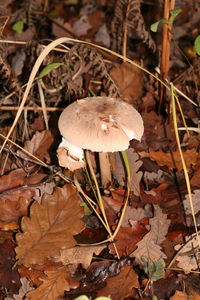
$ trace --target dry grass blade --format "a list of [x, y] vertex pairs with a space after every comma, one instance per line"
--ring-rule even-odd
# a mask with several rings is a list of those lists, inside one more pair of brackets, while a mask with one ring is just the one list
[[181, 159], [184, 172], [188, 193], [190, 203], [192, 214], [195, 230], [197, 237], [198, 244], [200, 250], [200, 239], [195, 216], [193, 203], [192, 198], [192, 194], [191, 190], [190, 181], [186, 165], [181, 147], [178, 131], [177, 121], [176, 114], [175, 97], [174, 92], [173, 85], [171, 82], [170, 87], [171, 85], [171, 91], [172, 107], [173, 119], [174, 125], [174, 129], [177, 143]]
[[45, 100], [43, 91], [40, 81], [38, 83], [38, 87], [40, 98], [42, 109], [42, 110], [44, 117], [45, 124], [47, 131], [49, 128], [48, 121], [47, 110]]

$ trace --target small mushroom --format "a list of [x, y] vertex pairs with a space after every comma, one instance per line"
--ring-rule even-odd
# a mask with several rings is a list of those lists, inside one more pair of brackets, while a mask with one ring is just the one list
[[[59, 129], [63, 137], [63, 140], [58, 149], [59, 164], [72, 170], [83, 167], [84, 163], [83, 158], [83, 149], [85, 149], [100, 153], [99, 156], [101, 172], [102, 184], [104, 187], [111, 179], [110, 165], [107, 165], [108, 159], [108, 152], [122, 151], [128, 149], [130, 140], [135, 139], [140, 141], [144, 130], [143, 121], [140, 115], [130, 104], [118, 99], [107, 97], [89, 97], [76, 101], [70, 105], [61, 113], [58, 124]], [[65, 163], [62, 162], [59, 152], [65, 148], [66, 158]], [[104, 177], [104, 171], [107, 178]]]

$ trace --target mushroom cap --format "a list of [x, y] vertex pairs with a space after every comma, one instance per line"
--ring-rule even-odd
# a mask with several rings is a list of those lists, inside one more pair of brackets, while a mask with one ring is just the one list
[[143, 121], [140, 115], [130, 104], [118, 99], [107, 97], [88, 97], [77, 101], [67, 106], [61, 114], [58, 123], [59, 130], [64, 138], [72, 144], [82, 148], [97, 152], [106, 152], [123, 151], [129, 147], [129, 141], [132, 139], [140, 140], [144, 130]]

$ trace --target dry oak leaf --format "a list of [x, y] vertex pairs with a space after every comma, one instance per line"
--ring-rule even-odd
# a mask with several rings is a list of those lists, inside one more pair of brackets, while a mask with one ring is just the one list
[[96, 246], [80, 247], [76, 247], [65, 249], [61, 249], [60, 252], [61, 255], [57, 258], [56, 257], [56, 262], [60, 262], [61, 261], [64, 265], [73, 264], [82, 264], [83, 268], [87, 269], [89, 266], [93, 257], [94, 252], [97, 255], [107, 246], [103, 245], [99, 245], [101, 246]]
[[80, 220], [84, 215], [83, 209], [80, 205], [81, 201], [75, 189], [72, 185], [67, 184], [62, 188], [56, 188], [52, 195], [44, 194], [41, 204], [34, 202], [30, 209], [30, 217], [23, 217], [21, 225], [23, 233], [17, 233], [16, 238], [18, 245], [16, 249], [17, 259], [19, 259], [19, 263], [29, 267], [32, 264], [43, 264], [46, 258], [58, 256], [61, 248], [66, 247], [70, 248], [75, 246], [76, 242], [73, 236], [79, 233], [83, 228], [84, 223]]
[[[137, 222], [135, 222], [133, 227], [132, 228], [128, 227], [121, 227], [115, 237], [115, 245], [117, 249], [118, 253], [120, 257], [125, 256], [127, 256], [135, 250], [138, 244], [138, 243], [145, 235], [148, 232], [144, 225], [140, 224]], [[109, 252], [114, 255], [115, 255], [115, 249], [112, 243], [109, 246]]]
[[167, 256], [161, 251], [161, 247], [159, 246], [165, 239], [166, 234], [167, 234], [170, 222], [171, 221], [167, 219], [167, 215], [162, 213], [162, 211], [159, 206], [155, 205], [154, 206], [154, 218], [151, 218], [149, 222], [151, 226], [151, 229], [149, 233], [144, 236], [144, 237], [137, 245], [138, 248], [131, 254], [131, 257], [135, 257], [137, 262], [142, 265], [143, 265], [144, 261], [149, 262], [147, 261], [155, 262], [160, 260], [164, 263], [163, 259]]
[[155, 243], [151, 238], [151, 232], [150, 232], [137, 244], [138, 248], [129, 256], [135, 258], [136, 262], [142, 266], [143, 266], [145, 262], [153, 262], [162, 261], [162, 262], [164, 266], [164, 260], [166, 257], [166, 255], [161, 251], [161, 247], [160, 246], [155, 244]]
[[[53, 142], [53, 137], [50, 131], [49, 130], [45, 130], [41, 132], [36, 132], [30, 141], [26, 141], [25, 144], [24, 149], [26, 150], [37, 157], [41, 160], [47, 163], [50, 163], [50, 156], [48, 152], [48, 151], [51, 146]], [[18, 149], [17, 153], [23, 158], [29, 158], [29, 156], [22, 151]]]
[[19, 217], [23, 216], [27, 214], [27, 208], [33, 199], [33, 198], [40, 189], [36, 186], [31, 186], [40, 182], [46, 175], [41, 173], [37, 173], [37, 177], [35, 174], [27, 175], [25, 171], [21, 169], [17, 169], [10, 172], [6, 175], [0, 176], [0, 192], [2, 192], [0, 196], [0, 220], [6, 222], [11, 222], [18, 221]]
[[196, 234], [194, 234], [190, 236], [185, 238], [187, 240], [186, 241], [185, 245], [181, 245], [179, 244], [174, 247], [178, 252], [176, 255], [176, 261], [178, 261], [177, 267], [178, 265], [178, 267], [183, 269], [185, 273], [188, 273], [192, 271], [193, 270], [197, 270], [198, 268], [198, 264], [200, 261], [200, 254], [198, 250], [198, 240]]
[[143, 74], [141, 70], [137, 67], [126, 62], [123, 62], [123, 63], [119, 65], [112, 68], [110, 72], [111, 78], [115, 81], [118, 86], [123, 99], [127, 100], [128, 103], [133, 104], [135, 100], [141, 97], [143, 90]]
[[192, 300], [200, 300], [200, 296], [198, 295], [190, 296], [188, 295], [184, 292], [179, 291], [177, 290], [175, 294], [173, 295], [175, 296], [170, 297], [170, 300], [189, 300], [187, 299]]
[[26, 296], [26, 294], [30, 291], [34, 289], [30, 286], [30, 282], [24, 277], [23, 276], [20, 280], [22, 285], [20, 289], [19, 290], [18, 294], [14, 294], [13, 297], [14, 298], [6, 297], [5, 300], [29, 300]]
[[127, 297], [132, 296], [133, 296], [133, 288], [139, 288], [138, 277], [136, 273], [133, 269], [132, 266], [126, 266], [122, 268], [120, 272], [117, 276], [111, 277], [106, 280], [106, 286], [98, 291], [97, 297], [98, 296], [108, 296], [113, 300], [121, 300]]
[[[192, 201], [194, 213], [195, 215], [199, 212], [200, 208], [199, 205], [200, 193], [200, 189], [197, 189], [192, 192]], [[185, 200], [184, 198], [183, 203], [185, 210], [185, 214], [187, 215], [192, 214], [189, 195], [187, 193], [185, 196]]]
[[148, 217], [146, 218], [150, 218], [154, 217], [152, 215], [151, 206], [148, 204], [146, 204], [144, 208], [135, 208], [131, 206], [128, 206], [125, 213], [121, 226], [123, 227], [130, 226], [132, 220], [133, 221], [138, 221], [143, 220], [141, 219]]
[[[150, 149], [149, 156], [151, 159], [157, 162], [159, 166], [163, 166], [165, 165], [170, 169], [177, 168], [178, 170], [182, 170], [183, 168], [181, 159], [180, 154], [178, 150], [176, 152], [172, 152], [173, 158], [173, 160], [171, 154], [171, 153], [168, 152], [166, 153], [161, 150], [157, 151], [155, 151], [152, 149]], [[185, 151], [184, 150], [183, 154], [187, 169], [189, 169], [190, 165], [195, 165], [197, 161], [198, 154], [196, 150], [194, 149], [189, 149]]]
[[66, 267], [62, 267], [52, 271], [46, 271], [45, 273], [48, 277], [44, 279], [40, 279], [44, 282], [38, 288], [28, 293], [27, 295], [30, 300], [40, 299], [45, 300], [52, 300], [61, 299], [61, 297], [64, 297], [64, 291], [68, 291], [72, 288], [74, 289], [78, 287], [79, 283], [74, 279], [70, 277], [68, 269]]

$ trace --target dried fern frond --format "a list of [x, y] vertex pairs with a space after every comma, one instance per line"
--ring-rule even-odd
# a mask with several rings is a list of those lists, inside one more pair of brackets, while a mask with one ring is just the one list
[[[111, 29], [113, 38], [113, 49], [117, 51], [122, 51], [122, 46], [124, 35], [125, 33], [130, 38], [136, 37], [142, 40], [142, 42], [146, 44], [149, 48], [155, 51], [156, 47], [154, 42], [150, 34], [146, 29], [144, 19], [141, 12], [141, 0], [117, 0], [113, 20], [111, 25]], [[127, 28], [127, 34], [126, 32], [125, 28]], [[137, 36], [134, 36], [136, 32]]]
[[[42, 79], [44, 84], [47, 89], [46, 91], [60, 91], [63, 95], [65, 99], [66, 93], [77, 98], [81, 97], [88, 96], [88, 92], [87, 91], [90, 85], [90, 82], [96, 80], [101, 84], [101, 91], [105, 92], [107, 95], [115, 97], [120, 97], [120, 93], [115, 83], [112, 79], [108, 72], [107, 67], [103, 60], [103, 57], [99, 54], [98, 54], [97, 50], [89, 46], [81, 44], [76, 44], [64, 56], [58, 55], [60, 56], [47, 55], [45, 64], [57, 62], [63, 63], [59, 67], [55, 69], [50, 73]], [[88, 82], [85, 87], [84, 79], [88, 78]]]
[[5, 95], [11, 92], [20, 90], [20, 85], [17, 78], [13, 76], [11, 67], [7, 60], [7, 55], [6, 46], [2, 44], [0, 46], [0, 87], [2, 91], [5, 91]]
[[98, 78], [98, 80], [102, 82], [103, 90], [107, 95], [118, 98], [120, 97], [120, 93], [118, 88], [117, 86], [109, 74], [107, 68], [106, 64], [105, 64], [102, 56], [98, 53], [96, 49], [92, 48], [92, 47], [81, 44], [78, 44], [73, 47], [72, 51], [73, 55], [75, 55], [80, 58], [80, 59], [85, 65], [93, 78]]
[[12, 22], [14, 23], [20, 20], [25, 20], [28, 27], [28, 28], [32, 27], [33, 29], [35, 26], [35, 22], [39, 20], [38, 14], [36, 12], [42, 9], [42, 0], [25, 0], [21, 2], [20, 7], [14, 14], [11, 19]]

